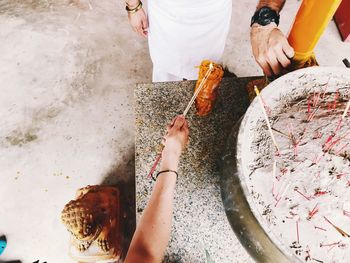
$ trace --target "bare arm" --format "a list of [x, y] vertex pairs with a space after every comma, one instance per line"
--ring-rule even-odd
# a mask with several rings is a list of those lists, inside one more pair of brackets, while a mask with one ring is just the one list
[[[173, 211], [174, 194], [176, 185], [176, 173], [168, 172], [159, 175], [151, 195], [151, 197], [144, 211], [136, 230], [133, 238], [126, 258], [125, 263], [144, 263], [161, 262], [170, 237], [172, 221]], [[166, 138], [165, 147], [162, 156], [162, 161], [160, 167], [160, 171], [171, 170], [177, 171], [181, 151], [187, 142], [188, 138], [188, 130], [187, 121], [182, 117], [177, 117], [172, 125], [168, 126], [168, 134]]]
[[[289, 44], [287, 39], [285, 35], [280, 31], [275, 23], [271, 23], [265, 26], [260, 25], [256, 23], [252, 25], [250, 34], [251, 36], [251, 42], [253, 54], [257, 62], [262, 69], [265, 75], [269, 76], [276, 75], [280, 74], [282, 69], [287, 67], [291, 64], [291, 59], [294, 55], [294, 50]], [[278, 13], [282, 10], [285, 0], [260, 0], [257, 6], [257, 10], [263, 7], [268, 7], [274, 10]]]
[[[133, 30], [141, 36], [143, 37], [147, 37], [148, 33], [148, 18], [146, 13], [142, 7], [141, 9], [134, 13], [128, 13], [128, 16], [129, 22]], [[125, 0], [125, 4], [131, 9], [132, 9], [136, 8], [139, 4], [141, 0]]]

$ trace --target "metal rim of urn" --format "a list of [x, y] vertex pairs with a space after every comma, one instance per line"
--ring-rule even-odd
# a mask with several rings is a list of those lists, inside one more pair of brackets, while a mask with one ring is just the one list
[[[253, 125], [250, 117], [253, 113], [262, 112], [256, 98], [249, 107], [246, 113], [234, 126], [228, 139], [224, 153], [221, 162], [221, 192], [222, 200], [228, 220], [237, 237], [250, 255], [258, 262], [277, 262], [281, 263], [294, 262], [303, 262], [291, 252], [285, 244], [280, 243], [278, 239], [272, 235], [267, 234], [267, 226], [260, 223], [258, 219], [259, 217], [245, 181], [244, 170], [244, 161], [242, 158], [242, 152], [247, 144], [245, 135], [255, 123]], [[291, 92], [290, 88], [287, 84], [292, 80], [295, 81], [306, 75], [311, 75], [316, 77], [314, 80], [317, 81], [317, 77], [322, 77], [330, 74], [334, 79], [345, 80], [350, 83], [350, 69], [334, 67], [311, 67], [292, 72], [283, 76], [271, 83], [263, 90], [261, 94], [268, 105], [272, 107], [278, 103], [278, 99], [282, 96]]]

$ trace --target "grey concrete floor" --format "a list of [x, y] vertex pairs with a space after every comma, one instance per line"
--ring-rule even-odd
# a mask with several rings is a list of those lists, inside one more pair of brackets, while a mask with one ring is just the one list
[[[134, 129], [133, 90], [136, 83], [151, 82], [151, 67], [146, 40], [136, 36], [129, 27], [124, 9], [123, 1], [95, 0], [1, 0], [0, 5], [0, 138], [0, 235], [5, 234], [8, 239], [8, 247], [0, 258], [4, 260], [20, 259], [24, 262], [32, 262], [38, 259], [52, 263], [59, 262], [72, 262], [67, 255], [69, 235], [60, 222], [60, 212], [65, 204], [74, 197], [76, 189], [89, 184], [120, 180], [129, 182], [133, 180]], [[229, 69], [239, 76], [257, 75], [261, 72], [255, 63], [250, 51], [249, 38], [249, 21], [255, 7], [255, 0], [234, 1], [232, 24], [224, 60]], [[332, 22], [315, 51], [321, 65], [342, 65], [341, 59], [350, 55], [350, 45], [341, 42], [335, 26]], [[282, 14], [282, 29], [287, 32], [300, 2], [289, 0]]]

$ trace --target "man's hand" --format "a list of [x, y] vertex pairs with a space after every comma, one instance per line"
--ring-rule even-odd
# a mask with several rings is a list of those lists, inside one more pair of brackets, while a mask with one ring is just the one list
[[148, 19], [146, 14], [143, 8], [134, 13], [128, 15], [129, 22], [134, 31], [143, 37], [147, 37], [148, 33]]
[[167, 127], [167, 134], [164, 139], [165, 139], [164, 146], [165, 144], [164, 152], [162, 153], [174, 154], [178, 156], [180, 156], [180, 155], [182, 151], [185, 147], [188, 141], [189, 131], [188, 127], [188, 123], [184, 116], [182, 115], [178, 115], [180, 116], [175, 117], [172, 121]]
[[289, 44], [287, 39], [281, 31], [280, 31], [275, 23], [270, 24], [265, 26], [254, 24], [251, 28], [251, 43], [254, 56], [257, 62], [263, 70], [265, 75], [268, 76], [277, 75], [281, 72], [282, 68], [286, 68], [291, 63], [290, 59], [294, 56], [294, 50]]

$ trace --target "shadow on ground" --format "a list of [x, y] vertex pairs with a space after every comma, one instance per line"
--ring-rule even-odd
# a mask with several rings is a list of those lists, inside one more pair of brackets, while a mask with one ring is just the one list
[[134, 232], [136, 227], [136, 214], [135, 191], [135, 151], [133, 147], [131, 147], [126, 155], [127, 161], [120, 164], [115, 165], [106, 175], [101, 184], [102, 185], [115, 186], [119, 189], [121, 196], [123, 216], [123, 223], [122, 228], [124, 233], [123, 244], [124, 252], [123, 256], [124, 258], [128, 249]]

